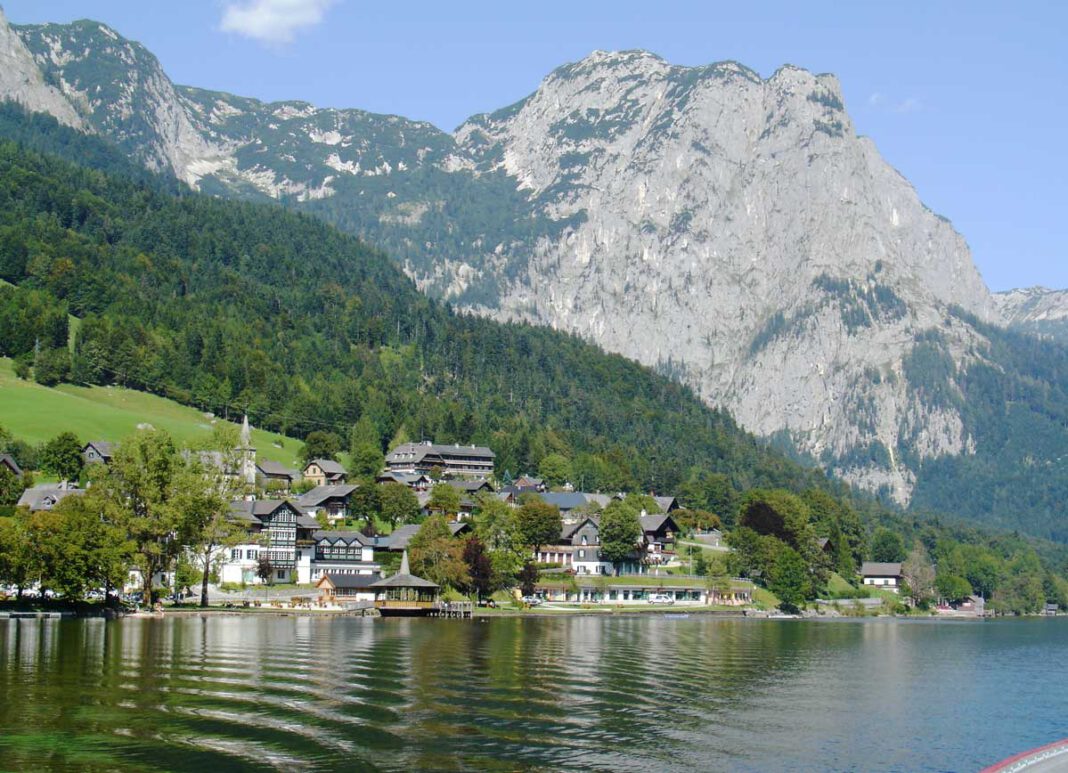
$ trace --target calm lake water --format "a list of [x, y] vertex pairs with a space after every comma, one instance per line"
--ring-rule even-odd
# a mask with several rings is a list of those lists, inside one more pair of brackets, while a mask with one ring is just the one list
[[223, 771], [240, 769], [459, 770], [800, 770], [973, 771], [1019, 751], [1068, 736], [1068, 619], [984, 622], [834, 621], [760, 621], [652, 616], [635, 617], [501, 618], [483, 621], [336, 619], [237, 616], [105, 621], [0, 621], [0, 770], [70, 769]]

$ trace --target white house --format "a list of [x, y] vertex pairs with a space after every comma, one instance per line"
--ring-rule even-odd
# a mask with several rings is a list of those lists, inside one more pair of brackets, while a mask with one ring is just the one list
[[273, 581], [302, 584], [316, 583], [325, 573], [335, 576], [380, 574], [380, 566], [374, 562], [373, 540], [357, 531], [326, 531], [298, 505], [288, 500], [259, 500], [232, 503], [231, 518], [245, 526], [245, 536], [240, 544], [220, 549], [220, 582], [259, 585], [261, 562], [265, 557], [269, 562]]
[[861, 572], [864, 585], [897, 591], [902, 579], [901, 568], [902, 564], [898, 562], [893, 563], [885, 562], [863, 562]]

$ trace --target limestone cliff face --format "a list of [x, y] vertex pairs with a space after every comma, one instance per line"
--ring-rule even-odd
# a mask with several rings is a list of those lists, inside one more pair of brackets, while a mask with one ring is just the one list
[[8, 25], [6, 18], [0, 9], [0, 94], [5, 99], [17, 102], [31, 111], [48, 113], [54, 116], [63, 124], [77, 128], [83, 128], [80, 117], [59, 89], [46, 81], [27, 47]]
[[[548, 217], [580, 221], [555, 239], [544, 239], [489, 313], [497, 317], [527, 319], [571, 330], [643, 362], [667, 368], [695, 386], [706, 400], [727, 406], [744, 425], [763, 435], [786, 431], [801, 448], [827, 460], [855, 458], [842, 473], [866, 486], [889, 486], [900, 500], [908, 497], [913, 474], [894, 459], [901, 436], [919, 434], [922, 455], [957, 454], [970, 448], [958, 416], [914, 400], [902, 364], [922, 331], [945, 324], [952, 305], [991, 320], [993, 304], [962, 239], [947, 222], [925, 208], [908, 182], [882, 160], [872, 142], [855, 136], [835, 78], [785, 66], [766, 81], [734, 62], [699, 68], [674, 67], [648, 52], [600, 53], [550, 74], [536, 93], [506, 113], [474, 118], [457, 131], [458, 142], [483, 169], [500, 167], [516, 178]], [[960, 357], [976, 336], [964, 322], [952, 321], [948, 332]], [[869, 453], [875, 441], [886, 451]]]
[[126, 40], [105, 25], [90, 21], [81, 21], [68, 25], [32, 25], [17, 28], [18, 38], [29, 48], [40, 71], [49, 82], [55, 83], [82, 123], [130, 152], [153, 170], [170, 172], [191, 184], [197, 179], [189, 171], [195, 163], [224, 156], [225, 149], [212, 144], [194, 127], [173, 86], [154, 56], [139, 44]]
[[569, 330], [683, 380], [758, 434], [784, 436], [852, 481], [907, 501], [923, 458], [970, 452], [975, 446], [953, 400], [932, 400], [923, 387], [924, 354], [933, 344], [960, 369], [984, 355], [983, 337], [970, 320], [1002, 322], [1008, 302], [999, 311], [972, 263], [967, 246], [947, 221], [926, 209], [909, 183], [882, 159], [871, 140], [856, 136], [835, 78], [786, 65], [766, 80], [736, 62], [680, 68], [646, 52], [597, 53], [550, 73], [535, 93], [508, 109], [471, 118], [450, 135], [428, 124], [354, 110], [322, 109], [300, 102], [272, 103], [171, 84], [150, 52], [94, 22], [9, 28], [0, 18], [0, 53], [16, 64], [0, 79], [0, 97], [9, 97], [110, 138], [153, 168], [167, 170], [204, 191], [220, 195], [277, 199], [317, 214], [386, 248], [425, 291], [479, 313], [503, 319], [522, 319]]

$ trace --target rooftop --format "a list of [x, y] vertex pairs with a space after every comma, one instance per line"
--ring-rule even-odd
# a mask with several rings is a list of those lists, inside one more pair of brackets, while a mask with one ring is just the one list
[[327, 540], [335, 543], [339, 541], [348, 544], [353, 542], [357, 542], [361, 545], [368, 546], [373, 545], [373, 539], [365, 535], [361, 532], [353, 530], [344, 531], [338, 530], [319, 530], [312, 533], [312, 538], [318, 542], [323, 540]]
[[272, 476], [284, 476], [292, 478], [297, 478], [297, 472], [278, 462], [267, 460], [259, 460], [256, 465], [259, 470], [265, 475]]
[[290, 500], [257, 500], [251, 501], [239, 500], [231, 503], [230, 514], [236, 519], [251, 523], [257, 522], [270, 515], [284, 505], [290, 506], [297, 514], [297, 525], [306, 528], [316, 528], [320, 525], [315, 519], [308, 516], [301, 506]]
[[435, 589], [439, 587], [437, 584], [425, 579], [411, 575], [409, 565], [407, 553], [405, 552], [402, 558], [400, 569], [397, 573], [390, 577], [374, 583], [371, 587], [376, 589], [397, 588], [418, 588]]
[[297, 500], [302, 507], [314, 507], [331, 498], [341, 498], [348, 497], [356, 490], [357, 486], [353, 484], [328, 484], [317, 486], [302, 495]]
[[109, 458], [113, 456], [114, 448], [114, 444], [109, 441], [91, 441], [83, 447], [83, 451], [91, 446], [96, 449], [99, 454], [104, 457]]
[[326, 475], [346, 475], [347, 473], [343, 466], [339, 463], [333, 460], [323, 459], [313, 459], [306, 464], [304, 469], [313, 464], [317, 465]]
[[403, 444], [393, 449], [386, 457], [387, 462], [418, 461], [428, 455], [435, 455], [443, 457], [464, 456], [477, 456], [492, 460], [495, 456], [494, 452], [487, 447], [471, 445], [449, 444], [435, 444], [429, 441], [424, 442]]
[[49, 510], [67, 496], [84, 494], [86, 492], [71, 484], [59, 484], [43, 484], [26, 489], [18, 499], [17, 505], [27, 507], [32, 511]]
[[324, 581], [328, 580], [333, 585], [335, 589], [351, 589], [368, 588], [376, 584], [382, 577], [377, 574], [331, 574], [327, 573], [317, 582], [317, 587], [321, 587]]

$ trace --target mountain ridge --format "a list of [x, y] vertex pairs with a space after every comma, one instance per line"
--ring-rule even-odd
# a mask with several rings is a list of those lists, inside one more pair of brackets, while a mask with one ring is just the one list
[[504, 108], [470, 117], [450, 135], [425, 122], [355, 110], [321, 108], [296, 100], [274, 103], [170, 84], [157, 62], [95, 28], [39, 25], [15, 28], [49, 82], [61, 84], [74, 105], [128, 66], [137, 70], [117, 99], [140, 107], [124, 118], [101, 101], [78, 115], [93, 129], [150, 167], [166, 169], [208, 194], [273, 201], [316, 215], [385, 249], [425, 293], [487, 317], [536, 323], [568, 331], [661, 371], [692, 387], [707, 403], [725, 407], [750, 431], [787, 441], [852, 482], [906, 504], [936, 460], [1006, 453], [988, 440], [995, 412], [968, 413], [965, 397], [975, 388], [969, 372], [987, 369], [1014, 378], [997, 359], [1006, 350], [990, 322], [1006, 323], [1004, 307], [983, 284], [962, 236], [924, 205], [907, 179], [881, 158], [873, 141], [855, 134], [836, 77], [785, 64], [766, 79], [735, 61], [683, 68], [646, 51], [599, 52], [551, 71], [532, 94]]

